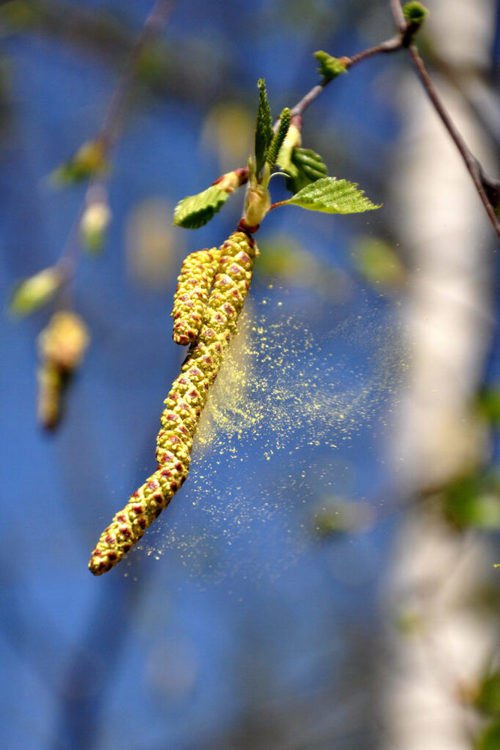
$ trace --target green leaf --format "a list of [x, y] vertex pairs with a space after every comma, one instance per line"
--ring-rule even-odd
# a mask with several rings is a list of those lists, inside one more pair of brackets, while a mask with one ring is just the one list
[[51, 267], [41, 271], [34, 275], [23, 280], [17, 284], [13, 292], [9, 307], [10, 312], [16, 315], [21, 316], [27, 315], [35, 311], [47, 303], [53, 297], [60, 287], [63, 279], [60, 270], [55, 267]]
[[341, 74], [347, 72], [347, 66], [341, 59], [334, 57], [321, 50], [314, 52], [314, 56], [318, 62], [318, 71], [324, 80], [328, 81], [332, 80]]
[[184, 228], [195, 229], [199, 228], [209, 222], [213, 217], [222, 207], [230, 194], [216, 185], [214, 185], [195, 195], [186, 197], [178, 203], [175, 209], [173, 223]]
[[259, 93], [259, 105], [257, 115], [255, 135], [255, 147], [256, 169], [258, 175], [265, 163], [267, 150], [274, 136], [271, 113], [268, 101], [266, 87], [264, 79], [259, 79], [258, 83]]
[[324, 177], [303, 188], [290, 199], [283, 201], [282, 205], [295, 205], [305, 209], [333, 214], [343, 214], [360, 213], [381, 207], [372, 203], [356, 185], [343, 179], [339, 180], [333, 177]]
[[296, 148], [292, 151], [291, 158], [291, 162], [285, 170], [288, 172], [289, 176], [286, 182], [287, 189], [294, 194], [311, 183], [327, 175], [327, 168], [323, 161], [322, 157], [314, 151], [309, 149]]

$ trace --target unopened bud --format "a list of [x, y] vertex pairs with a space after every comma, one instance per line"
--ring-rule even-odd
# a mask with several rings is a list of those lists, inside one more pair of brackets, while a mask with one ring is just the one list
[[82, 216], [80, 223], [80, 235], [83, 246], [91, 252], [95, 253], [101, 250], [105, 241], [106, 235], [112, 216], [109, 206], [106, 201], [96, 201], [87, 206]]
[[246, 223], [249, 227], [254, 227], [260, 224], [262, 220], [269, 210], [271, 203], [269, 192], [266, 187], [260, 184], [256, 184], [248, 188], [246, 199], [245, 212], [244, 216]]
[[41, 271], [34, 275], [20, 282], [14, 291], [10, 304], [10, 311], [17, 315], [26, 315], [31, 313], [38, 309], [48, 302], [59, 289], [63, 279], [61, 272], [57, 267], [51, 267]]

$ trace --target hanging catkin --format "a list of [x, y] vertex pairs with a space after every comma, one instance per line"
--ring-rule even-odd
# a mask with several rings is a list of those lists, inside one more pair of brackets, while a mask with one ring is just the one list
[[111, 523], [103, 532], [91, 556], [89, 568], [93, 574], [99, 575], [109, 570], [121, 560], [170, 501], [187, 477], [193, 440], [209, 388], [217, 376], [227, 345], [236, 327], [236, 322], [249, 288], [257, 249], [253, 238], [238, 230], [220, 248], [219, 264], [212, 290], [203, 311], [202, 323], [197, 340], [192, 344], [180, 373], [174, 382], [166, 399], [157, 440], [156, 459], [159, 467], [130, 498], [124, 509], [116, 514]]
[[186, 345], [193, 343], [198, 337], [203, 321], [203, 315], [214, 278], [219, 264], [220, 251], [217, 247], [193, 252], [186, 257], [182, 265], [174, 298], [172, 315], [174, 319], [173, 330], [173, 339], [177, 344]]

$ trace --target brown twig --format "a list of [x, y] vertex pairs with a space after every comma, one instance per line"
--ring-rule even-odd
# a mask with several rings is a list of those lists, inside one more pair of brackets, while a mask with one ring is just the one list
[[[377, 54], [394, 52], [401, 48], [402, 44], [401, 36], [397, 36], [362, 51], [351, 57], [341, 57], [340, 60], [348, 68], [368, 58]], [[323, 79], [320, 83], [314, 86], [291, 110], [292, 117], [297, 116], [302, 116], [303, 113], [317, 97], [321, 94], [323, 90], [333, 79]]]
[[444, 126], [455, 144], [462, 158], [469, 173], [495, 232], [500, 240], [500, 226], [495, 212], [486, 192], [482, 177], [483, 169], [469, 148], [452, 120], [438, 95], [436, 90], [416, 46], [412, 44], [408, 49], [415, 71]]

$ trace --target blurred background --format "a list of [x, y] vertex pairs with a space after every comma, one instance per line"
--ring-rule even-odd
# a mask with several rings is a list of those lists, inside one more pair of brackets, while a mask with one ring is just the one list
[[[332, 82], [304, 116], [303, 145], [321, 153], [331, 175], [357, 182], [382, 210], [339, 218], [284, 207], [268, 215], [257, 236], [261, 253], [241, 324], [203, 416], [188, 481], [137, 547], [113, 572], [93, 579], [87, 561], [102, 529], [154, 467], [154, 447], [163, 401], [184, 355], [171, 339], [171, 301], [182, 258], [190, 251], [221, 244], [241, 217], [243, 191], [235, 193], [210, 224], [194, 232], [171, 226], [176, 201], [204, 189], [222, 172], [245, 165], [252, 142], [259, 76], [266, 79], [273, 115], [297, 102], [318, 80], [313, 52], [321, 48], [336, 56], [353, 54], [394, 35], [388, 1], [330, 0], [207, 3], [189, 0], [172, 2], [165, 27], [132, 51], [154, 2], [107, 0], [3, 0], [0, 4], [0, 277], [3, 294], [1, 391], [0, 702], [2, 747], [14, 750], [417, 750], [500, 749], [499, 571], [500, 487], [497, 429], [500, 418], [500, 339], [498, 330], [497, 245], [478, 197], [403, 53], [370, 58]], [[493, 177], [496, 173], [500, 135], [498, 98], [500, 5], [494, 0], [429, 0], [430, 17], [418, 40], [438, 88], [470, 146]], [[54, 309], [50, 303], [28, 317], [7, 312], [15, 283], [55, 264], [63, 252], [75, 262], [70, 303], [87, 325], [91, 345], [64, 396], [64, 413], [57, 429], [49, 433], [37, 424], [37, 338]], [[103, 247], [78, 253], [78, 219], [88, 197], [88, 182], [67, 174], [72, 155], [103, 131], [110, 137], [109, 164], [97, 187], [112, 216]], [[273, 201], [287, 197], [282, 176], [271, 181]], [[122, 83], [132, 53], [136, 75]], [[109, 107], [123, 105], [109, 128]]]

